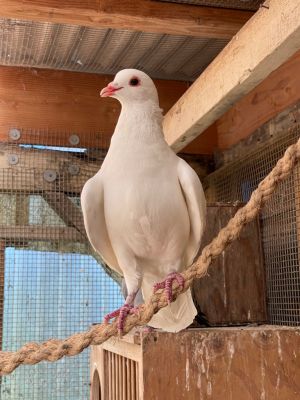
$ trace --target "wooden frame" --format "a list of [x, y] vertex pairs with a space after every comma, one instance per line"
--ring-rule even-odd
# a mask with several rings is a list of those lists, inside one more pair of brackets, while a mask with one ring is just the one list
[[156, 33], [197, 36], [212, 38], [223, 38], [230, 39], [243, 25], [249, 19], [253, 13], [247, 11], [195, 6], [180, 4], [165, 3], [149, 0], [123, 0], [119, 2], [112, 0], [91, 0], [84, 2], [73, 0], [2, 0], [0, 8], [0, 17], [59, 23], [63, 23], [95, 27], [135, 30]]
[[241, 30], [237, 36], [232, 40], [166, 115], [164, 119], [164, 128], [166, 139], [175, 151], [179, 151], [199, 135], [231, 107], [235, 102], [248, 93], [270, 74], [274, 70], [282, 64], [300, 48], [300, 3], [292, 0], [273, 0], [255, 14]]

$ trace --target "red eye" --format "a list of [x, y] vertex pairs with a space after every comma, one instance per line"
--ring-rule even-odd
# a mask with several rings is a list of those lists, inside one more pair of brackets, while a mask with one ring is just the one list
[[140, 80], [138, 78], [134, 77], [129, 81], [129, 85], [132, 86], [138, 86], [140, 84]]

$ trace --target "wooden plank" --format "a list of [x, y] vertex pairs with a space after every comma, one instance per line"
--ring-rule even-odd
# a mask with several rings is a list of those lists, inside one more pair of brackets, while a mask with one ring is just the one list
[[133, 360], [137, 362], [141, 361], [141, 349], [136, 345], [132, 343], [126, 342], [128, 341], [124, 342], [122, 340], [114, 338], [107, 340], [103, 345], [102, 344], [104, 350], [111, 351], [122, 356]]
[[[267, 320], [265, 282], [263, 260], [259, 227], [259, 220], [257, 219], [244, 227], [242, 232], [240, 238], [229, 246], [221, 257], [213, 261], [213, 264], [210, 270], [209, 275], [199, 280], [195, 280], [192, 287], [193, 295], [197, 307], [206, 315], [209, 322], [212, 326], [225, 325], [233, 325], [249, 323], [262, 323]], [[202, 248], [209, 243], [228, 222], [231, 217], [235, 214], [239, 207], [219, 204], [217, 205], [209, 205], [207, 213], [207, 222], [202, 244]]]
[[83, 220], [83, 216], [81, 210], [77, 207], [75, 205], [64, 193], [58, 192], [52, 192], [43, 192], [42, 195], [44, 198], [52, 208], [59, 216], [65, 223], [68, 226], [72, 226], [77, 229], [78, 232], [86, 239], [86, 233]]
[[[80, 141], [77, 147], [90, 148], [107, 148], [119, 114], [120, 108], [118, 101], [114, 99], [100, 99], [99, 90], [113, 80], [114, 76], [63, 71], [45, 70], [0, 66], [0, 142], [9, 141], [8, 133], [10, 128], [21, 128], [22, 134], [17, 143], [63, 146], [70, 146], [69, 138], [73, 134], [78, 134]], [[186, 90], [188, 86], [186, 82], [159, 80], [154, 80], [159, 92], [161, 107], [167, 112]]]
[[85, 242], [82, 235], [74, 228], [69, 227], [49, 226], [46, 227], [37, 225], [17, 226], [11, 226], [0, 225], [0, 239], [8, 241], [26, 241], [30, 240], [37, 241], [46, 241], [50, 240], [55, 241], [64, 241], [81, 242]]
[[162, 3], [157, 1], [145, 0], [123, 0], [119, 3], [112, 0], [90, 0], [86, 2], [75, 0], [25, 0], [5, 0], [0, 8], [0, 17], [59, 23], [63, 23], [95, 27], [119, 29], [125, 29], [157, 33], [177, 35], [185, 35], [214, 38], [231, 38], [243, 25], [249, 19], [253, 13], [248, 11], [224, 9], [177, 4]]
[[[260, 399], [285, 400], [298, 400], [300, 396], [300, 355], [298, 350], [300, 345], [300, 328], [268, 326], [261, 327], [205, 329], [184, 331], [177, 334], [163, 333], [158, 332], [145, 336], [142, 343], [144, 372], [144, 391], [143, 400], [163, 399], [168, 398], [174, 400], [192, 399], [235, 400], [256, 400]], [[163, 361], [163, 368], [157, 368]]]
[[267, 6], [260, 9], [240, 31], [238, 35], [233, 39], [208, 67], [167, 114], [164, 119], [164, 130], [167, 141], [176, 152], [183, 148], [215, 121], [237, 101], [243, 96], [248, 93], [272, 72], [282, 64], [300, 48], [300, 2], [291, 0], [272, 0]]
[[300, 50], [285, 63], [268, 76], [264, 81], [243, 98], [216, 122], [219, 148], [222, 150], [230, 148], [241, 140], [246, 138], [266, 122], [288, 107], [296, 103], [300, 98]]
[[[0, 177], [1, 183], [0, 192], [5, 192], [12, 193], [16, 191], [20, 191], [30, 193], [40, 193], [46, 191], [73, 193], [78, 195], [86, 181], [98, 171], [101, 165], [100, 161], [91, 162], [77, 156], [68, 152], [31, 149], [22, 148], [16, 145], [0, 143]], [[44, 174], [45, 170], [51, 170], [56, 172], [56, 179], [52, 182], [45, 181]], [[18, 157], [18, 163], [14, 165], [10, 165], [8, 161], [8, 157], [11, 153]], [[78, 174], [74, 175], [70, 173], [69, 167], [73, 165], [77, 166]]]

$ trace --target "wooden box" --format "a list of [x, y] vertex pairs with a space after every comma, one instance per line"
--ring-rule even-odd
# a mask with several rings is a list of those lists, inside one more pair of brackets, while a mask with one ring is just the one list
[[243, 328], [239, 327], [231, 328], [191, 329], [176, 334], [156, 332], [134, 336], [128, 335], [123, 339], [112, 339], [100, 346], [93, 346], [91, 354], [91, 400], [162, 400], [166, 399], [181, 400], [299, 400], [300, 396], [300, 327], [261, 326]]
[[[241, 235], [238, 240], [233, 243], [213, 262], [208, 271], [209, 275], [199, 280], [194, 281], [193, 286], [193, 294], [194, 300], [197, 306], [206, 316], [211, 326], [218, 326], [237, 325], [251, 323], [265, 323], [267, 320], [266, 301], [265, 276], [261, 242], [259, 220], [255, 220], [243, 228]], [[235, 214], [239, 207], [226, 204], [217, 204], [208, 206], [207, 222], [203, 240], [203, 247], [210, 242], [227, 223], [231, 217]]]

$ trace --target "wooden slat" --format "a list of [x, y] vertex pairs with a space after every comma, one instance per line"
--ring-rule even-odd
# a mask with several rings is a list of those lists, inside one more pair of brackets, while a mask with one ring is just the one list
[[[19, 128], [23, 131], [18, 143], [64, 146], [70, 146], [69, 137], [73, 134], [78, 134], [80, 141], [77, 147], [107, 148], [119, 114], [120, 108], [118, 101], [114, 99], [100, 99], [99, 90], [113, 80], [113, 76], [62, 71], [44, 70], [15, 67], [8, 67], [0, 66], [0, 142], [9, 140], [8, 132], [11, 127]], [[186, 90], [188, 86], [186, 82], [159, 80], [154, 80], [159, 92], [161, 107], [167, 112]]]
[[72, 226], [77, 229], [85, 239], [86, 235], [82, 214], [79, 208], [75, 206], [73, 202], [63, 193], [59, 192], [43, 192], [42, 194], [44, 198], [52, 208], [59, 216], [63, 220], [67, 226]]
[[164, 3], [148, 0], [123, 0], [119, 2], [112, 0], [90, 0], [86, 2], [75, 0], [5, 0], [0, 8], [0, 17], [60, 23], [64, 23], [88, 26], [135, 30], [148, 32], [178, 35], [187, 35], [214, 38], [231, 38], [243, 25], [253, 13], [247, 11], [223, 9], [195, 6]]
[[11, 241], [28, 241], [26, 240], [43, 241], [51, 240], [60, 241], [72, 241], [85, 242], [82, 235], [74, 228], [67, 227], [49, 226], [45, 227], [32, 225], [33, 226], [10, 226], [0, 225], [0, 239]]
[[[101, 161], [91, 162], [79, 158], [69, 153], [58, 151], [52, 151], [32, 149], [26, 149], [15, 146], [0, 143], [0, 173], [1, 183], [0, 192], [6, 192], [11, 193], [15, 191], [20, 191], [30, 193], [37, 193], [45, 191], [65, 192], [79, 194], [85, 182], [98, 171], [101, 165]], [[57, 176], [56, 180], [52, 182], [47, 182], [44, 178], [44, 172], [47, 170], [52, 170], [56, 172]], [[8, 155], [13, 154], [18, 156], [18, 164], [10, 166], [8, 162]], [[76, 165], [79, 170], [78, 175], [73, 175], [69, 173], [68, 168], [71, 165]]]
[[241, 30], [237, 36], [232, 40], [166, 115], [164, 119], [164, 130], [167, 141], [175, 151], [179, 151], [183, 148], [228, 110], [232, 104], [248, 93], [272, 72], [282, 64], [300, 48], [300, 2], [292, 0], [272, 0], [267, 8], [261, 8]]

